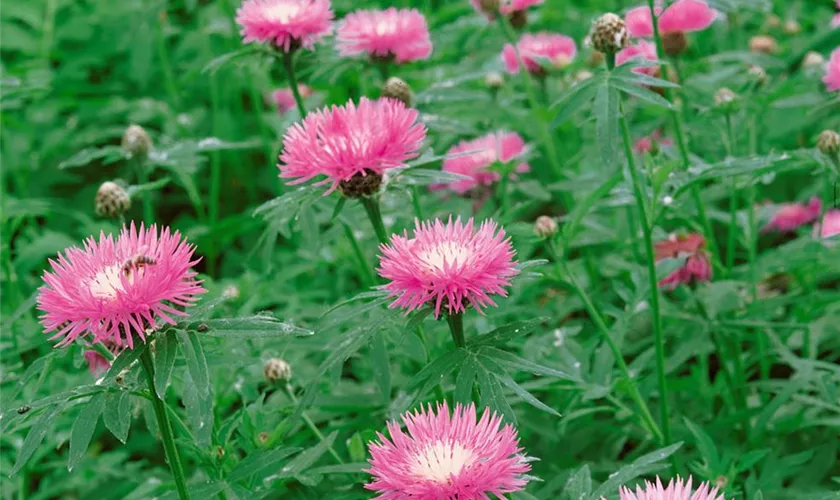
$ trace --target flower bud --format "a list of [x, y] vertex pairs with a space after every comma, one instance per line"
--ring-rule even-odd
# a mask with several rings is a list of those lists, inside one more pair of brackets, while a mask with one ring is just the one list
[[758, 35], [750, 38], [749, 45], [750, 51], [754, 53], [771, 54], [775, 53], [779, 47], [776, 40], [774, 37], [766, 35]]
[[121, 143], [123, 150], [131, 157], [145, 158], [152, 148], [152, 142], [150, 137], [144, 128], [138, 125], [131, 125], [125, 130]]
[[798, 35], [801, 31], [801, 26], [795, 19], [789, 19], [784, 22], [783, 27], [783, 32], [788, 35]]
[[222, 293], [222, 297], [226, 299], [237, 299], [240, 295], [240, 290], [237, 286], [233, 284], [229, 284], [223, 289]]
[[557, 234], [559, 228], [556, 220], [552, 217], [542, 215], [536, 219], [534, 227], [535, 233], [541, 238], [547, 239], [552, 237]]
[[672, 57], [675, 57], [681, 54], [687, 48], [687, 38], [684, 32], [680, 31], [675, 31], [662, 34], [662, 39], [663, 49], [666, 54]]
[[100, 186], [96, 194], [95, 201], [95, 213], [100, 216], [114, 217], [125, 213], [131, 208], [131, 200], [128, 194], [124, 188], [115, 182], [107, 181]]
[[504, 82], [504, 78], [502, 74], [498, 72], [489, 72], [485, 77], [485, 83], [488, 88], [492, 90], [497, 90], [503, 86]]
[[271, 358], [265, 363], [263, 372], [265, 378], [269, 383], [280, 382], [285, 382], [291, 379], [292, 373], [291, 366], [284, 360], [276, 358]]
[[512, 27], [516, 29], [520, 29], [524, 28], [527, 24], [527, 10], [523, 9], [519, 9], [521, 10], [516, 10], [511, 13], [508, 19]]
[[818, 136], [817, 145], [818, 149], [823, 153], [827, 155], [836, 155], [840, 150], [840, 134], [832, 130], [825, 130]]
[[407, 107], [411, 107], [413, 99], [411, 88], [409, 86], [404, 80], [396, 77], [389, 77], [382, 89], [382, 97], [392, 98], [401, 101]]
[[730, 89], [725, 87], [718, 90], [714, 97], [715, 105], [722, 108], [731, 106], [738, 98], [737, 94], [736, 94]]
[[817, 69], [821, 70], [826, 62], [824, 57], [820, 53], [813, 51], [809, 51], [805, 56], [802, 61], [802, 67], [807, 70]]
[[382, 175], [371, 170], [366, 170], [362, 173], [358, 173], [347, 180], [340, 181], [338, 189], [345, 197], [353, 199], [372, 196], [373, 194], [377, 193], [382, 183]]
[[781, 19], [777, 15], [771, 14], [765, 19], [764, 26], [767, 29], [778, 29], [781, 25]]
[[589, 36], [592, 47], [596, 50], [605, 53], [615, 53], [628, 45], [629, 41], [629, 35], [622, 18], [613, 13], [606, 13], [593, 22]]
[[758, 86], [762, 86], [767, 83], [768, 77], [767, 73], [761, 66], [757, 65], [749, 65], [748, 73], [751, 78]]

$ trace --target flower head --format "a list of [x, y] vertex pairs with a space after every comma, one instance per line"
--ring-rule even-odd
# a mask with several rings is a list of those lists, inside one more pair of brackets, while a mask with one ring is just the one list
[[572, 62], [576, 54], [576, 45], [573, 39], [564, 35], [545, 32], [531, 34], [524, 34], [516, 44], [516, 49], [510, 44], [506, 44], [503, 49], [502, 58], [506, 70], [510, 73], [518, 73], [519, 67], [516, 52], [518, 50], [523, 63], [528, 71], [533, 74], [544, 74], [544, 67], [564, 68]]
[[507, 493], [521, 490], [528, 481], [524, 475], [530, 468], [519, 444], [516, 430], [508, 424], [501, 426], [501, 417], [486, 409], [478, 420], [474, 404], [465, 407], [456, 405], [453, 415], [445, 402], [437, 405], [436, 411], [430, 407], [401, 416], [407, 432], [403, 431], [397, 422], [387, 423], [390, 439], [377, 432], [378, 441], [368, 444], [371, 456], [369, 472], [374, 478], [365, 488], [376, 491], [381, 499], [394, 500], [414, 498], [433, 499], [489, 499], [489, 493], [501, 498]]
[[822, 238], [830, 238], [839, 234], [840, 234], [840, 210], [834, 209], [827, 211], [821, 222], [822, 223], [815, 224], [814, 232], [815, 236], [818, 236]]
[[649, 153], [654, 154], [659, 150], [660, 146], [668, 147], [672, 145], [671, 139], [663, 137], [661, 131], [656, 130], [649, 135], [637, 140], [633, 147], [634, 151], [639, 154]]
[[330, 184], [329, 193], [336, 189], [343, 182], [348, 182], [356, 176], [363, 177], [371, 174], [380, 177], [386, 170], [405, 166], [406, 161], [417, 156], [417, 152], [426, 136], [426, 129], [424, 125], [417, 123], [418, 112], [393, 99], [381, 99], [373, 102], [363, 97], [357, 107], [352, 101], [343, 106], [336, 106], [311, 113], [302, 121], [289, 128], [284, 137], [284, 150], [280, 158], [280, 178], [293, 179], [290, 184], [302, 183], [317, 177], [325, 177], [317, 185]]
[[822, 202], [818, 197], [812, 197], [807, 204], [796, 203], [784, 204], [776, 211], [770, 220], [762, 229], [763, 232], [771, 231], [788, 232], [794, 231], [800, 227], [813, 221], [819, 218], [822, 208]]
[[333, 15], [330, 0], [247, 0], [237, 9], [236, 20], [240, 27], [245, 43], [255, 42], [272, 44], [286, 52], [290, 52], [300, 46], [311, 49], [315, 43], [331, 32]]
[[[658, 61], [656, 45], [654, 43], [642, 40], [636, 44], [629, 46], [623, 49], [616, 54], [616, 64], [621, 65], [633, 59], [639, 58], [651, 61]], [[656, 76], [660, 70], [654, 66], [646, 66], [644, 67], [634, 68], [633, 72], [650, 76]]]
[[840, 47], [837, 47], [832, 53], [826, 68], [826, 72], [823, 81], [826, 85], [827, 91], [832, 92], [840, 90]]
[[126, 213], [131, 207], [131, 198], [123, 186], [115, 182], [106, 181], [98, 188], [95, 198], [95, 211], [98, 215], [103, 216], [114, 217]]
[[[284, 114], [296, 108], [296, 101], [292, 89], [288, 87], [274, 90], [271, 95], [271, 101], [276, 107], [279, 113]], [[298, 84], [298, 91], [302, 98], [304, 99], [312, 94], [312, 89], [304, 84]]]
[[143, 159], [147, 156], [149, 152], [153, 147], [152, 141], [148, 133], [143, 127], [134, 124], [127, 127], [122, 137], [121, 144], [123, 151], [130, 157], [137, 157]]
[[390, 306], [406, 308], [408, 312], [433, 303], [435, 310], [435, 317], [439, 317], [443, 307], [450, 313], [463, 312], [469, 304], [480, 312], [483, 307], [496, 305], [490, 295], [508, 295], [504, 287], [510, 286], [510, 278], [518, 274], [512, 246], [504, 231], [492, 220], [485, 221], [475, 231], [472, 218], [464, 225], [459, 218], [453, 222], [451, 217], [446, 225], [439, 220], [422, 222], [416, 221], [413, 237], [393, 235], [390, 244], [382, 244], [378, 273], [390, 282], [383, 286], [396, 299]]
[[613, 13], [606, 13], [593, 21], [589, 31], [588, 39], [591, 45], [602, 59], [604, 53], [616, 53], [628, 45], [629, 41], [628, 31], [624, 19]]
[[[704, 0], [678, 0], [662, 11], [661, 7], [654, 8], [659, 20], [659, 29], [662, 36], [673, 33], [686, 33], [704, 30], [712, 24], [718, 14]], [[649, 6], [639, 6], [627, 12], [625, 19], [630, 36], [635, 37], [653, 37], [654, 30]]]
[[393, 58], [395, 62], [402, 63], [425, 59], [431, 55], [432, 47], [426, 18], [417, 9], [398, 9], [393, 7], [386, 10], [360, 10], [347, 15], [337, 33], [337, 42], [340, 55], [345, 57], [360, 54], [366, 54], [371, 57], [384, 58]]
[[[475, 10], [486, 15], [491, 20], [495, 18], [495, 7], [504, 15], [510, 15], [520, 11], [524, 11], [529, 7], [542, 4], [545, 0], [503, 0], [499, 1], [489, 0], [469, 0]], [[488, 10], [489, 4], [492, 4], [493, 9]]]
[[688, 257], [682, 267], [678, 269], [660, 281], [659, 286], [666, 288], [673, 288], [682, 283], [687, 284], [693, 281], [701, 282], [711, 280], [712, 270], [708, 253], [705, 250], [705, 239], [700, 234], [692, 233], [685, 235], [671, 235], [668, 239], [660, 241], [655, 244], [655, 261], [659, 261], [668, 258], [677, 258], [684, 254]]
[[696, 490], [692, 490], [692, 479], [690, 476], [687, 482], [680, 478], [670, 481], [667, 487], [663, 487], [660, 479], [658, 476], [655, 484], [645, 480], [644, 487], [638, 485], [634, 491], [624, 485], [619, 489], [620, 500], [725, 500], [723, 495], [718, 495], [718, 487], [711, 488], [708, 482], [702, 483]]
[[[432, 189], [448, 188], [462, 196], [480, 187], [492, 185], [501, 178], [501, 174], [490, 169], [497, 163], [505, 164], [520, 159], [526, 152], [526, 145], [523, 139], [515, 132], [505, 132], [499, 131], [473, 140], [461, 142], [449, 150], [443, 162], [442, 171], [462, 175], [468, 177], [446, 184], [433, 185]], [[517, 172], [526, 172], [530, 170], [529, 165], [523, 161], [519, 161], [513, 170]]]
[[159, 232], [156, 226], [135, 228], [133, 222], [130, 227], [124, 227], [116, 240], [112, 236], [101, 233], [98, 241], [91, 237], [86, 241], [83, 249], [72, 247], [59, 255], [57, 261], [50, 260], [52, 271], [45, 272], [43, 278], [45, 285], [39, 290], [38, 307], [43, 313], [42, 323], [47, 331], [57, 331], [51, 339], [61, 338], [58, 346], [66, 346], [79, 337], [91, 334], [93, 343], [104, 342], [120, 347], [125, 344], [132, 349], [134, 344], [132, 333], [145, 340], [147, 328], [154, 329], [161, 323], [176, 324], [172, 316], [187, 316], [182, 308], [191, 306], [204, 291], [192, 268], [199, 260], [192, 260], [194, 247], [182, 239], [179, 232], [171, 233], [168, 227]]

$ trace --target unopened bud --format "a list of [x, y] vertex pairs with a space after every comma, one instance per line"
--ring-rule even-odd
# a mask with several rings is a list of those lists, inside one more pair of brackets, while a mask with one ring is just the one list
[[765, 84], [768, 80], [768, 76], [765, 70], [761, 66], [755, 65], [751, 65], [748, 70], [749, 76], [755, 81], [757, 85], [761, 86]]
[[488, 88], [492, 90], [496, 90], [502, 87], [504, 83], [504, 78], [502, 74], [498, 72], [489, 72], [485, 77], [485, 83]]
[[579, 83], [580, 82], [584, 81], [592, 77], [593, 73], [589, 71], [585, 70], [581, 70], [576, 73], [574, 77], [575, 82]]
[[730, 89], [725, 87], [718, 90], [714, 98], [716, 106], [721, 107], [728, 107], [738, 99], [738, 96]]
[[832, 130], [825, 130], [818, 136], [817, 145], [818, 149], [823, 153], [827, 155], [836, 155], [840, 150], [840, 134]]
[[240, 291], [238, 287], [234, 284], [230, 284], [223, 289], [222, 293], [222, 297], [226, 299], [235, 299], [239, 297]]
[[131, 125], [125, 130], [121, 144], [123, 149], [129, 156], [134, 157], [145, 158], [152, 148], [152, 142], [150, 137], [144, 128], [138, 125]]
[[783, 28], [783, 32], [788, 35], [798, 35], [801, 31], [801, 26], [795, 19], [789, 19], [784, 22]]
[[284, 360], [276, 358], [271, 358], [264, 364], [264, 376], [267, 381], [271, 383], [276, 382], [284, 382], [290, 380], [292, 375], [292, 370], [290, 365]]
[[396, 77], [390, 77], [383, 86], [382, 97], [392, 98], [401, 101], [407, 107], [411, 107], [413, 99], [411, 88], [409, 86], [404, 80]]
[[774, 37], [766, 35], [758, 35], [751, 38], [749, 42], [749, 46], [751, 53], [772, 54], [776, 52], [778, 48], [777, 40]]
[[765, 19], [764, 26], [767, 29], [778, 29], [781, 25], [781, 20], [778, 15], [771, 14]]
[[605, 53], [615, 53], [628, 45], [629, 41], [629, 35], [622, 18], [613, 13], [606, 13], [593, 22], [590, 32], [589, 37], [592, 47], [596, 50]]
[[684, 32], [679, 31], [663, 33], [662, 38], [663, 49], [666, 54], [672, 57], [675, 57], [681, 54], [686, 49], [688, 41]]
[[822, 69], [826, 62], [824, 57], [820, 53], [813, 51], [809, 51], [805, 56], [802, 61], [802, 67], [808, 70], [817, 69]]
[[100, 186], [96, 194], [95, 201], [95, 212], [100, 216], [114, 217], [125, 213], [131, 208], [131, 200], [127, 192], [122, 186], [115, 182], [107, 181]]
[[358, 173], [347, 180], [340, 181], [338, 189], [345, 197], [353, 199], [367, 197], [377, 193], [382, 183], [382, 175], [371, 170], [366, 170], [362, 173]]
[[553, 217], [542, 215], [536, 219], [534, 227], [535, 233], [542, 238], [550, 238], [558, 233], [558, 225], [556, 221]]

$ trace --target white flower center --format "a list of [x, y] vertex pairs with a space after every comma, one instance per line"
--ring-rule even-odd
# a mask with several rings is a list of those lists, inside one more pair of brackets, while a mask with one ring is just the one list
[[448, 441], [438, 441], [426, 447], [411, 459], [410, 469], [412, 474], [423, 479], [439, 483], [447, 483], [453, 475], [459, 474], [462, 470], [475, 462], [476, 457], [473, 452], [456, 441], [446, 440]]
[[391, 20], [379, 20], [375, 26], [375, 33], [380, 36], [395, 33], [396, 31], [396, 23]]
[[271, 6], [266, 11], [266, 16], [269, 20], [278, 21], [282, 23], [287, 23], [300, 12], [301, 8], [300, 4], [293, 4], [282, 2]]
[[143, 275], [145, 272], [142, 266], [132, 266], [126, 270], [127, 264], [114, 264], [97, 272], [95, 276], [89, 280], [86, 284], [91, 294], [96, 298], [109, 301], [115, 299], [120, 293], [125, 291], [121, 280], [121, 276], [125, 276], [128, 283], [133, 284], [136, 278]]
[[472, 250], [461, 244], [454, 242], [443, 242], [423, 252], [419, 256], [421, 260], [429, 269], [443, 271], [445, 268], [445, 264], [449, 266], [458, 266], [463, 264], [472, 254]]

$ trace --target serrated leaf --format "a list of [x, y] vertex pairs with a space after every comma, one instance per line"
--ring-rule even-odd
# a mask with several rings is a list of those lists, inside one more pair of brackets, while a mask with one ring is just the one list
[[132, 417], [130, 395], [127, 391], [121, 391], [116, 393], [112, 392], [107, 393], [105, 397], [106, 402], [103, 417], [103, 421], [107, 429], [121, 442], [125, 445], [128, 435]]
[[154, 366], [155, 370], [154, 379], [155, 391], [161, 399], [164, 399], [174, 365], [177, 349], [178, 342], [174, 335], [169, 331], [157, 334], [155, 342]]
[[185, 357], [187, 367], [193, 382], [196, 391], [201, 398], [206, 398], [210, 391], [210, 384], [207, 364], [202, 347], [197, 337], [194, 333], [185, 331], [180, 329], [175, 329], [178, 340]]
[[611, 79], [605, 79], [598, 88], [593, 109], [595, 114], [597, 143], [601, 159], [606, 167], [611, 167], [616, 163], [619, 143], [619, 131], [620, 95], [618, 91], [611, 83]]
[[43, 440], [50, 428], [54, 419], [63, 409], [65, 405], [55, 405], [40, 415], [33, 425], [26, 437], [19, 452], [15, 463], [9, 475], [14, 476], [26, 463], [31, 457]]
[[85, 404], [76, 419], [71, 432], [68, 459], [68, 470], [72, 470], [84, 454], [88, 447], [96, 427], [98, 421], [105, 407], [106, 400], [104, 394], [100, 393], [91, 397], [89, 401]]

